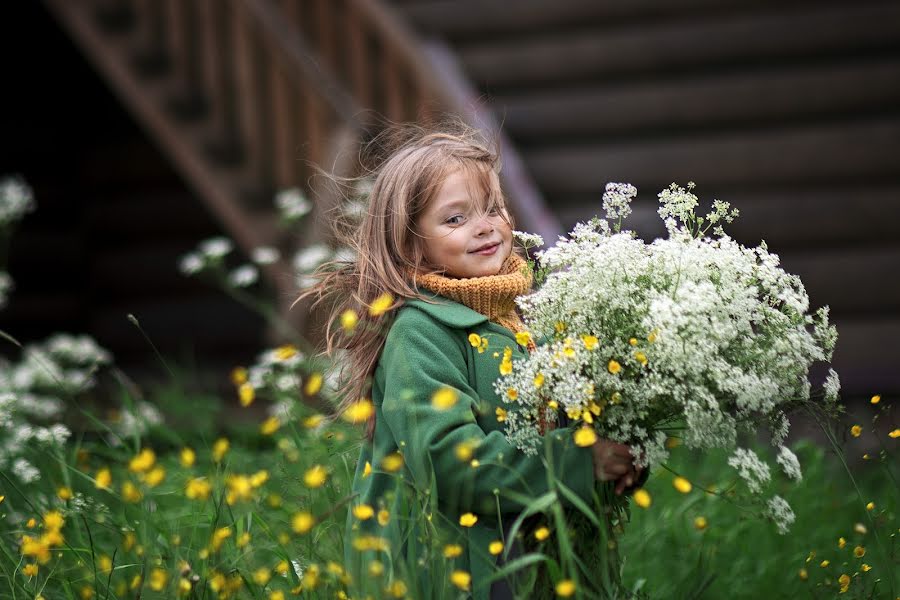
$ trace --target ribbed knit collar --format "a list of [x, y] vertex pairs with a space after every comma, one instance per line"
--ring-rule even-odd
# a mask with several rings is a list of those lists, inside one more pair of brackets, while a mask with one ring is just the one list
[[515, 254], [511, 254], [502, 265], [500, 272], [496, 275], [480, 277], [456, 279], [437, 274], [416, 275], [415, 282], [418, 286], [460, 303], [485, 316], [491, 321], [516, 332], [523, 331], [524, 325], [516, 310], [515, 298], [530, 291], [533, 277], [524, 260]]

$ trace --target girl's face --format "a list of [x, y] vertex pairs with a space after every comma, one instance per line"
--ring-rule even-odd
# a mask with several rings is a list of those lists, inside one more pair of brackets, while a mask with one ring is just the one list
[[[417, 221], [418, 234], [422, 237], [425, 257], [428, 262], [444, 270], [447, 277], [466, 278], [496, 275], [512, 251], [512, 233], [501, 206], [485, 207], [484, 199], [471, 197], [471, 193], [482, 188], [464, 169], [458, 169], [446, 177], [433, 200], [421, 214]], [[496, 178], [497, 174], [491, 171], [488, 176]]]

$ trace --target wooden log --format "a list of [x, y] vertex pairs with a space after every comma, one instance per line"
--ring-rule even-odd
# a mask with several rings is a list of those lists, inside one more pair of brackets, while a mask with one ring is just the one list
[[468, 45], [459, 49], [461, 59], [472, 79], [499, 92], [504, 87], [519, 89], [573, 80], [608, 81], [655, 74], [671, 75], [688, 71], [761, 64], [774, 60], [820, 59], [826, 56], [844, 56], [897, 49], [900, 38], [900, 3], [871, 2], [822, 6], [814, 3], [806, 9], [789, 10], [777, 7], [757, 12], [692, 20], [643, 22], [627, 27], [597, 28], [531, 36], [520, 40], [492, 41]]
[[559, 195], [599, 192], [610, 181], [628, 181], [643, 189], [661, 189], [674, 181], [686, 183], [686, 179], [693, 180], [710, 189], [753, 185], [776, 186], [846, 183], [897, 177], [897, 157], [900, 153], [900, 115], [750, 131], [721, 131], [714, 134], [681, 136], [669, 138], [544, 147], [523, 153], [525, 161], [549, 198]]
[[785, 64], [673, 79], [666, 78], [616, 84], [575, 84], [561, 88], [494, 96], [491, 103], [496, 113], [504, 116], [504, 124], [515, 136], [521, 147], [552, 143], [556, 141], [598, 138], [637, 138], [684, 130], [705, 131], [722, 128], [770, 126], [775, 123], [813, 121], [853, 114], [874, 114], [893, 111], [900, 103], [900, 54], [880, 57], [813, 63]]

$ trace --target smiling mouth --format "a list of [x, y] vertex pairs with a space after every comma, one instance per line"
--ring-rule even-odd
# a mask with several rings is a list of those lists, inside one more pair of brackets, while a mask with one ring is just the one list
[[477, 249], [470, 252], [470, 253], [488, 255], [493, 254], [501, 244], [500, 242], [496, 242], [488, 245], [483, 246]]

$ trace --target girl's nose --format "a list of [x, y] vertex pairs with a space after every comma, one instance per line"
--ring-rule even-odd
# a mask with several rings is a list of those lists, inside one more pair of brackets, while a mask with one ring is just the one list
[[477, 235], [481, 235], [493, 232], [494, 226], [487, 213], [483, 215], [479, 216], [476, 225], [476, 231]]

